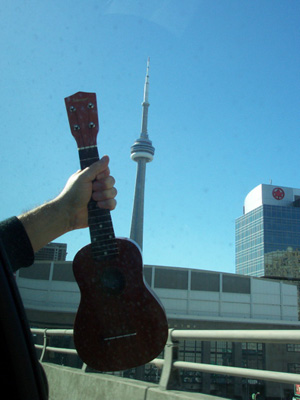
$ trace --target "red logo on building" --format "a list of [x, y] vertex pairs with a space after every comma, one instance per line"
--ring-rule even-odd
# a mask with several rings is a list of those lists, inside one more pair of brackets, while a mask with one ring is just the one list
[[282, 200], [284, 198], [285, 194], [284, 190], [281, 188], [277, 188], [279, 187], [275, 188], [274, 188], [272, 192], [273, 197], [277, 200]]

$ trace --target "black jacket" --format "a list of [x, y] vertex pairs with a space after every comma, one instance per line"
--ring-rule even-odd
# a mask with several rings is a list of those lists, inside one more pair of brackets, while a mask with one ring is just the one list
[[34, 253], [30, 241], [22, 224], [15, 216], [0, 223], [0, 346], [1, 362], [0, 379], [1, 391], [8, 398], [18, 400], [46, 400], [48, 397], [48, 387], [46, 378], [43, 370], [37, 359], [35, 349], [33, 345], [32, 338], [25, 312], [15, 281], [14, 272], [20, 268], [30, 266], [34, 260]]

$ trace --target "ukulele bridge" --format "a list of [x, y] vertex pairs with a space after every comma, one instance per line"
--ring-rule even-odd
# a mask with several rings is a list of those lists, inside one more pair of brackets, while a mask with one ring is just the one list
[[108, 341], [117, 339], [130, 337], [138, 335], [137, 334], [137, 332], [133, 333], [131, 333], [123, 335], [108, 337], [109, 338], [104, 338], [104, 341]]

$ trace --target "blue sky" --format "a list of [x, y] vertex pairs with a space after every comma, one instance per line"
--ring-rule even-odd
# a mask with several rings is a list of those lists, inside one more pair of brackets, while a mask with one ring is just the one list
[[[220, 0], [204, 1], [154, 0], [150, 2], [122, 0], [32, 1], [10, 0], [1, 3], [1, 76], [0, 104], [1, 108], [1, 219], [18, 214], [56, 196], [71, 173], [79, 168], [76, 144], [69, 130], [63, 98], [78, 91], [97, 92], [100, 126], [98, 138], [99, 153], [110, 155], [112, 174], [116, 177], [118, 192], [118, 207], [112, 214], [116, 236], [129, 237], [135, 183], [136, 165], [130, 158], [130, 147], [141, 132], [141, 105], [147, 60], [150, 56], [149, 136], [156, 150], [154, 161], [147, 166], [143, 260], [147, 264], [188, 267], [230, 272], [235, 272], [235, 219], [241, 215], [244, 199], [248, 192], [259, 184], [272, 182], [276, 185], [300, 187], [299, 161], [300, 97], [300, 2], [293, 0]], [[68, 260], [72, 259], [78, 250], [90, 241], [88, 230], [71, 232], [57, 240], [68, 243]]]

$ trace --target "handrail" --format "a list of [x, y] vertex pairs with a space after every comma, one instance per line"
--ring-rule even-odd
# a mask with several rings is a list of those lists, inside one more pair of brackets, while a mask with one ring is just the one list
[[171, 330], [172, 339], [177, 339], [194, 340], [199, 339], [203, 341], [222, 341], [241, 342], [264, 343], [283, 343], [300, 344], [300, 330], [224, 330], [220, 331], [212, 330]]
[[43, 345], [35, 344], [35, 348], [38, 349], [42, 350], [41, 355], [39, 361], [42, 362], [44, 358], [46, 351], [50, 351], [59, 353], [68, 354], [72, 354], [76, 355], [78, 354], [76, 350], [76, 349], [63, 348], [50, 346], [47, 346], [48, 338], [50, 336], [73, 336], [73, 329], [49, 329], [47, 328], [43, 329], [35, 328], [31, 328], [32, 335], [33, 334], [42, 334], [43, 336]]
[[221, 374], [229, 375], [239, 377], [246, 377], [250, 379], [264, 380], [285, 383], [294, 384], [299, 381], [300, 374], [271, 371], [263, 370], [256, 370], [245, 368], [232, 367], [215, 365], [188, 362], [180, 361], [173, 361], [173, 367], [181, 369], [199, 371], [208, 373]]
[[[165, 349], [164, 359], [154, 359], [149, 363], [163, 369], [159, 383], [159, 387], [164, 390], [171, 388], [176, 382], [179, 383], [179, 369], [198, 371], [206, 373], [222, 374], [226, 375], [284, 383], [294, 384], [300, 381], [300, 374], [243, 368], [181, 361], [178, 360], [178, 340], [222, 341], [233, 342], [279, 343], [285, 344], [287, 343], [300, 344], [300, 331], [296, 330], [224, 330], [220, 331], [206, 330], [178, 330], [170, 329]], [[31, 328], [32, 334], [43, 335], [43, 345], [35, 345], [36, 348], [42, 350], [40, 361], [42, 362], [47, 351], [77, 355], [76, 349], [54, 347], [47, 345], [49, 336], [73, 336], [73, 329], [45, 329]], [[86, 371], [86, 366], [84, 363], [82, 369]]]

